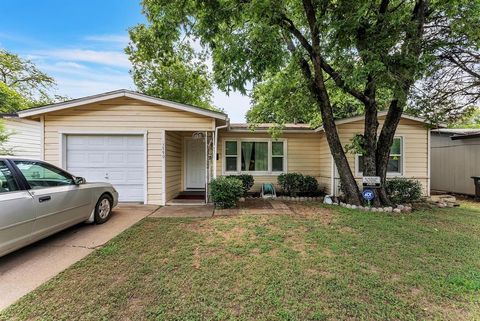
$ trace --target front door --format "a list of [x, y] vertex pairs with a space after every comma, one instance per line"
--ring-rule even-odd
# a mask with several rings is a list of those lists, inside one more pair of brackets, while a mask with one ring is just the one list
[[186, 139], [185, 143], [186, 165], [186, 189], [204, 189], [205, 187], [206, 164], [205, 153], [205, 143], [204, 139]]

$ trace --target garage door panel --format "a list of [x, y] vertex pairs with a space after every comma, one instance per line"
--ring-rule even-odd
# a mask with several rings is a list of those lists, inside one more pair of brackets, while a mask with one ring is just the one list
[[139, 163], [144, 161], [144, 154], [142, 153], [133, 153], [131, 152], [126, 155], [127, 157], [127, 162]]
[[144, 201], [145, 167], [144, 141], [142, 135], [67, 135], [67, 169], [76, 175], [84, 177], [91, 182], [108, 182], [115, 186], [119, 194], [120, 201]]

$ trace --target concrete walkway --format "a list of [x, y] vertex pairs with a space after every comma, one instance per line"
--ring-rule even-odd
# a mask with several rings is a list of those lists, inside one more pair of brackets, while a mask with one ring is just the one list
[[77, 225], [8, 255], [0, 258], [0, 310], [8, 306], [43, 283], [55, 276], [90, 253], [96, 248], [102, 245], [157, 209], [158, 206], [122, 204], [114, 210], [110, 220], [103, 225], [85, 224]]
[[292, 212], [288, 206], [281, 200], [260, 200], [256, 199], [252, 200], [247, 200], [244, 202], [240, 202], [239, 207], [230, 209], [216, 209], [211, 205], [178, 205], [161, 207], [148, 217], [165, 218], [208, 218], [214, 216], [254, 215], [281, 214], [292, 214]]

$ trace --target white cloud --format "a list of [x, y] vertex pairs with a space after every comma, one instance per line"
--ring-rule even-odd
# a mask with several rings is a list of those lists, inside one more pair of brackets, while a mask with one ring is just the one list
[[100, 93], [124, 88], [127, 89], [133, 89], [135, 88], [131, 77], [125, 69], [117, 69], [104, 65], [92, 66], [87, 63], [82, 63], [67, 61], [51, 59], [35, 59], [39, 68], [44, 71], [55, 79], [57, 83], [58, 94], [65, 95], [72, 98], [78, 98]]
[[[49, 50], [33, 51], [26, 55], [30, 59], [36, 62], [40, 69], [45, 71], [55, 79], [58, 85], [58, 93], [73, 98], [78, 98], [123, 88], [135, 90], [135, 86], [127, 70], [131, 67], [126, 55], [119, 51], [86, 50], [82, 49], [53, 49]], [[228, 95], [216, 88], [213, 93], [213, 104], [224, 109], [229, 116], [232, 122], [245, 122], [245, 114], [248, 110], [250, 106], [250, 98], [237, 92], [232, 92]], [[211, 59], [207, 63], [211, 69]]]
[[126, 54], [122, 52], [114, 51], [88, 50], [80, 49], [54, 49], [50, 50], [34, 51], [32, 57], [47, 59], [57, 59], [65, 61], [82, 62], [86, 62], [117, 67], [130, 68], [131, 65]]
[[67, 61], [58, 61], [60, 62], [56, 62], [55, 65], [56, 66], [60, 68], [68, 68], [80, 70], [86, 70], [87, 68], [87, 67], [78, 63]]
[[84, 39], [88, 41], [103, 42], [112, 43], [125, 44], [125, 45], [129, 42], [129, 38], [128, 35], [110, 34], [104, 34], [102, 35], [92, 35], [84, 37]]

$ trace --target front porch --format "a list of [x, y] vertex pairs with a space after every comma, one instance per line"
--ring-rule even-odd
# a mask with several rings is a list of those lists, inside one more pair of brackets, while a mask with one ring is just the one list
[[212, 161], [214, 138], [213, 140], [214, 133], [210, 131], [165, 131], [165, 176], [164, 181], [165, 205], [198, 205], [207, 203], [208, 185], [212, 177]]

